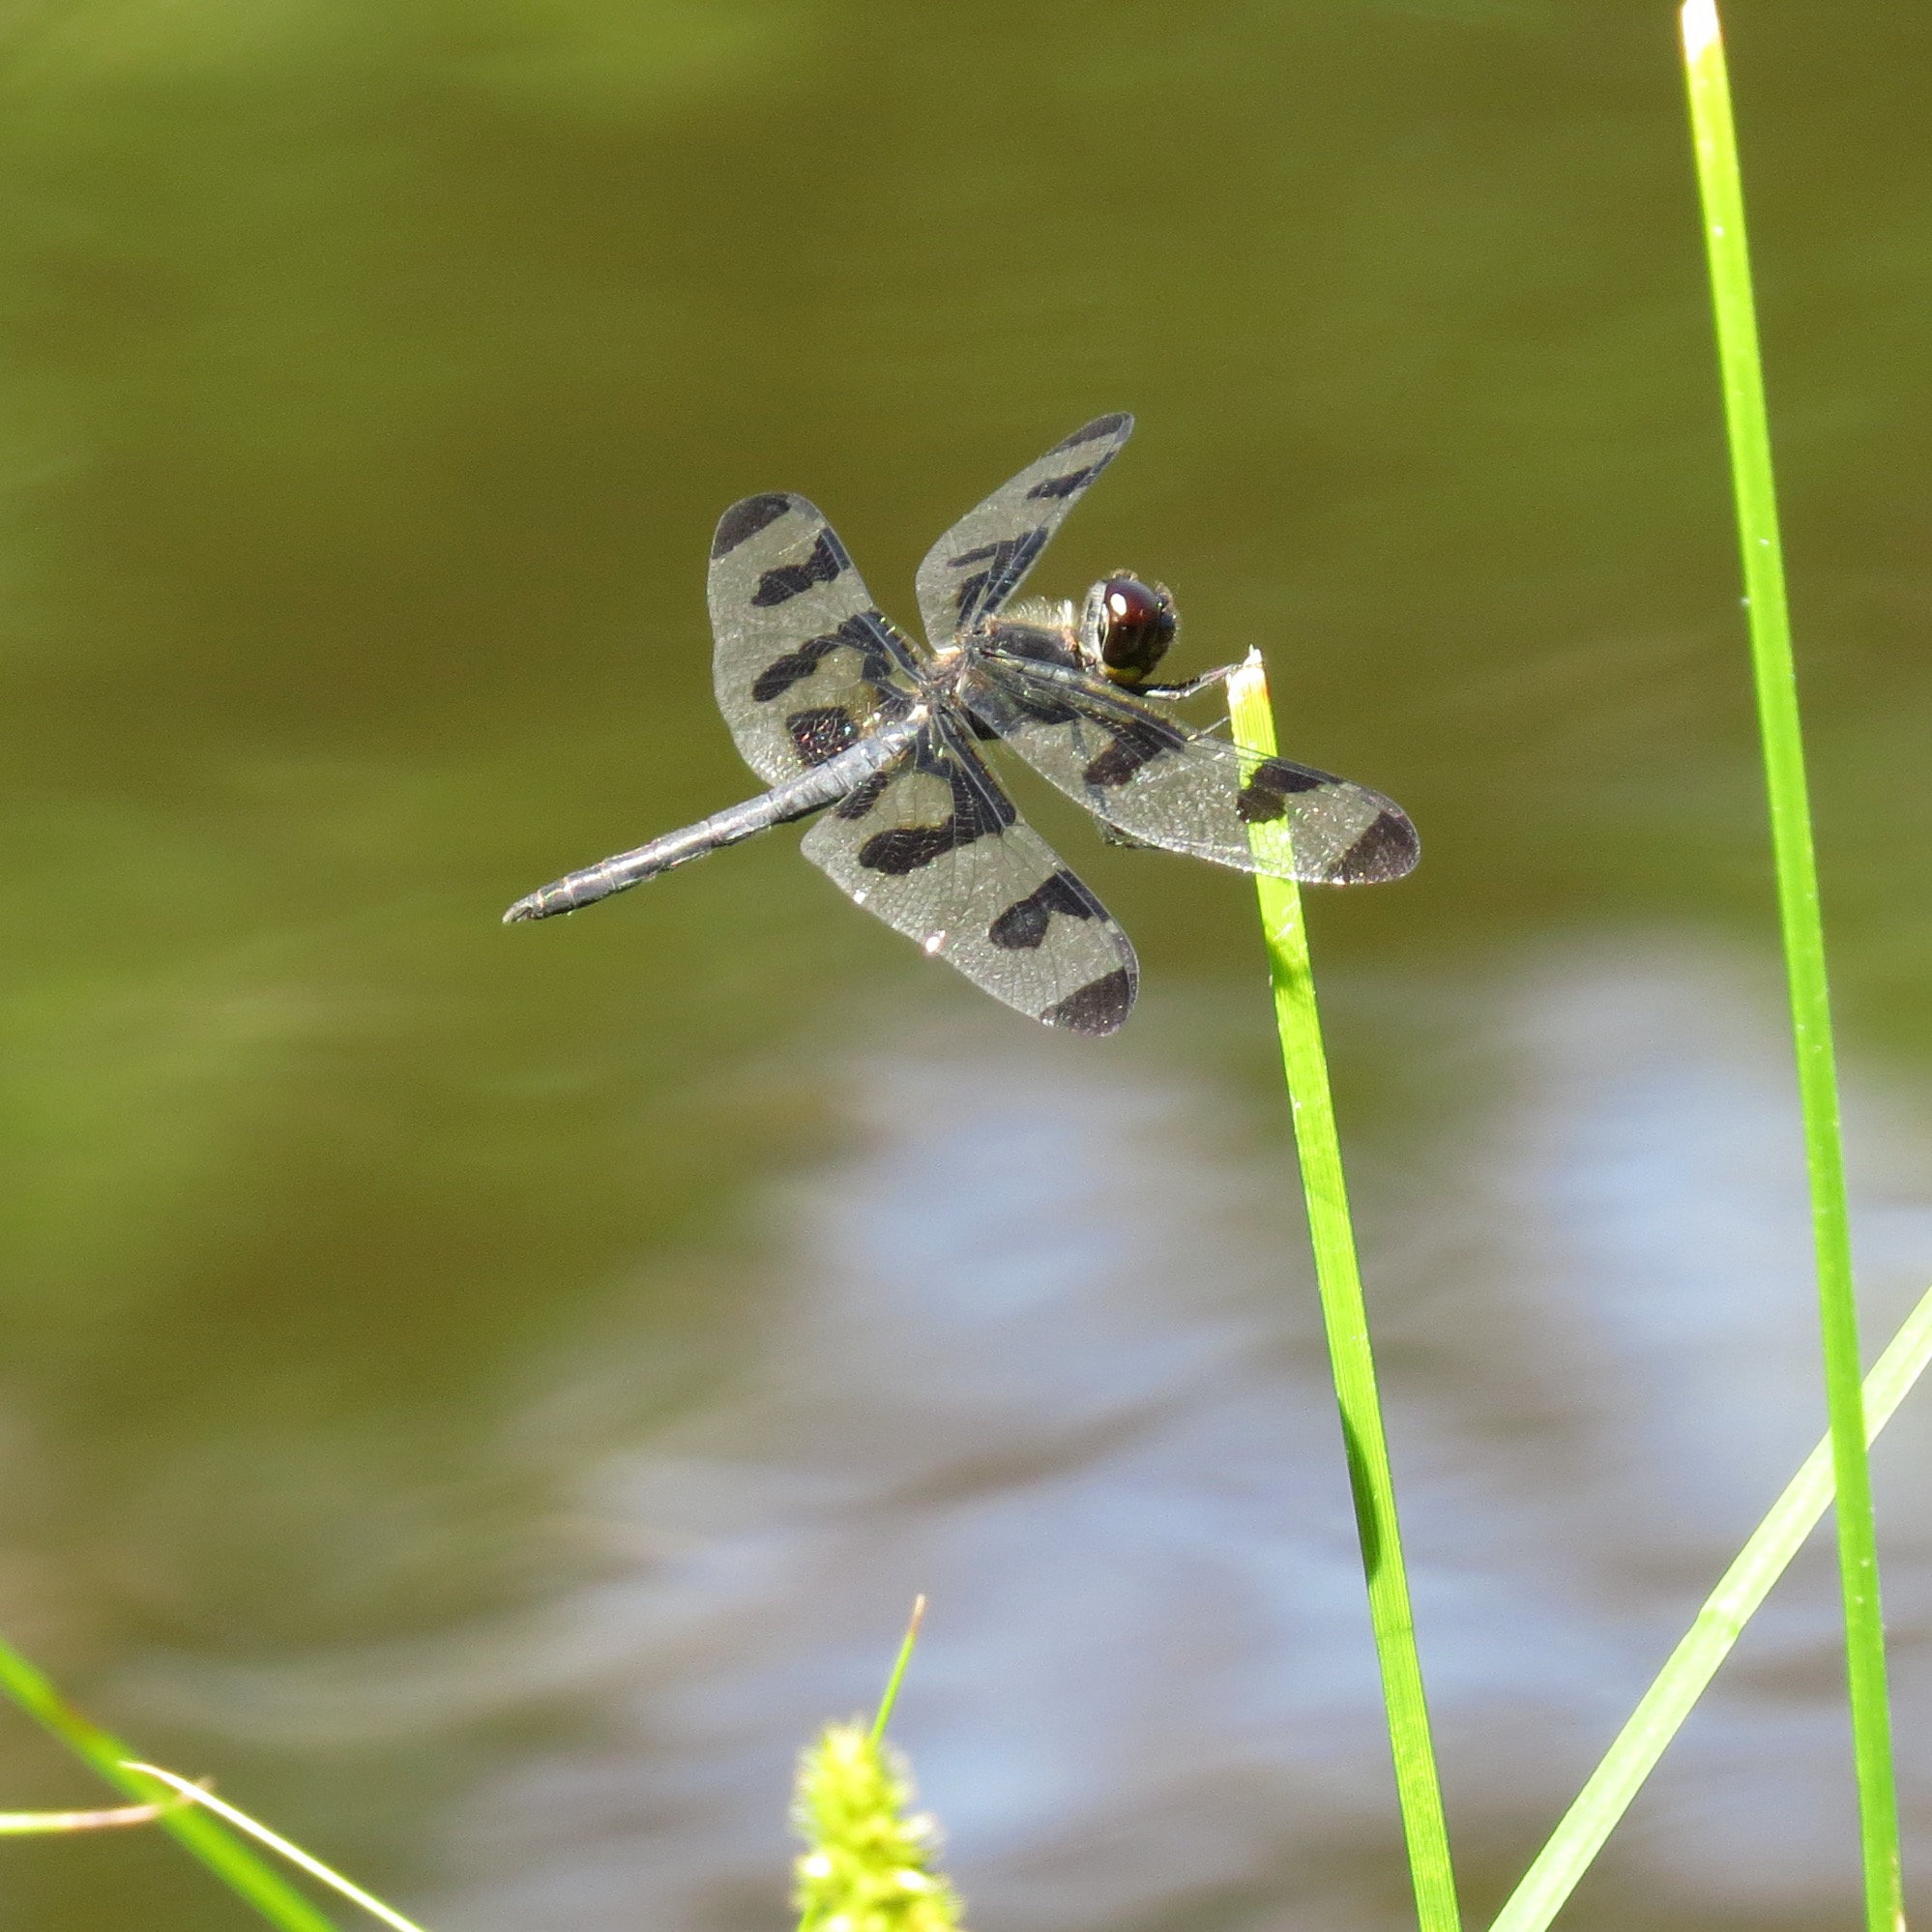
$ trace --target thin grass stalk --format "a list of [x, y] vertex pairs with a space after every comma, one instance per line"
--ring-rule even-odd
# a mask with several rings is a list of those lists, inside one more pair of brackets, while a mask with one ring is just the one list
[[[1833, 1445], [1829, 1434], [1820, 1441], [1726, 1572], [1543, 1848], [1491, 1924], [1490, 1932], [1544, 1932], [1630, 1803], [1756, 1610], [1830, 1508], [1833, 1493]], [[1868, 1440], [1875, 1440], [1932, 1359], [1932, 1290], [1927, 1290], [1863, 1383], [1863, 1404]]]
[[870, 1742], [876, 1746], [882, 1742], [922, 1628], [926, 1607], [926, 1599], [922, 1592], [915, 1597], [904, 1635], [875, 1714], [869, 1734]]
[[1860, 1385], [1860, 1361], [1833, 1045], [1820, 906], [1738, 156], [1721, 36], [1713, 0], [1686, 0], [1681, 21], [1731, 458], [1808, 1167], [1826, 1384], [1837, 1500], [1836, 1516], [1868, 1932], [1892, 1932], [1903, 1925], [1902, 1887], [1875, 1530]]
[[161, 1801], [93, 1810], [0, 1812], [0, 1836], [72, 1833], [143, 1827], [156, 1821], [167, 1807]]
[[[1257, 874], [1256, 884], [1317, 1277], [1345, 1444], [1418, 1917], [1422, 1932], [1457, 1932], [1457, 1898], [1400, 1539], [1396, 1508], [1299, 890], [1292, 881]], [[1253, 651], [1228, 686], [1233, 742], [1256, 762], [1275, 754], [1275, 730], [1261, 656]], [[1258, 856], [1267, 857], [1281, 834], [1276, 827], [1249, 828]]]
[[[220, 1824], [193, 1804], [169, 1805], [156, 1821], [235, 1892], [284, 1932], [336, 1932], [333, 1923], [280, 1875], [236, 1840]], [[127, 1768], [132, 1755], [125, 1745], [68, 1704], [43, 1673], [0, 1640], [0, 1689], [112, 1785], [139, 1802], [157, 1799], [157, 1780]]]
[[298, 1846], [211, 1792], [168, 1771], [153, 1765], [131, 1763], [127, 1769], [160, 1780], [173, 1789], [183, 1799], [206, 1808], [333, 1888], [395, 1932], [424, 1932], [423, 1928]]

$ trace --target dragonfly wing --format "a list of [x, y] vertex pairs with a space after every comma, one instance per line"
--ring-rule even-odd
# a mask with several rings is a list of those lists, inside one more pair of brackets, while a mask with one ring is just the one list
[[771, 493], [742, 500], [722, 515], [712, 545], [708, 601], [715, 634], [714, 676], [718, 706], [747, 765], [774, 785], [837, 753], [892, 717], [904, 717], [917, 699], [920, 673], [914, 647], [877, 607], [835, 533], [813, 504], [793, 493]]
[[1137, 962], [1128, 939], [1088, 889], [1027, 825], [969, 743], [937, 719], [896, 766], [874, 776], [819, 819], [803, 840], [802, 851], [859, 904], [948, 962], [993, 997], [1047, 1025], [1085, 1035], [1108, 1035], [1125, 1023], [1137, 992]]
[[944, 649], [956, 636], [994, 614], [1011, 595], [1072, 507], [1124, 446], [1134, 425], [1130, 414], [1098, 417], [1071, 434], [979, 504], [940, 539], [922, 563], [917, 577], [917, 598], [928, 639], [934, 649]]
[[[1154, 705], [1086, 675], [981, 651], [964, 688], [972, 712], [1045, 778], [1106, 823], [1137, 840], [1240, 869], [1326, 884], [1372, 883], [1398, 878], [1415, 867], [1420, 842], [1406, 813], [1384, 794], [1286, 759], [1256, 760], [1219, 739], [1194, 732]], [[1277, 857], [1255, 857], [1249, 828], [1275, 824], [1287, 834]]]

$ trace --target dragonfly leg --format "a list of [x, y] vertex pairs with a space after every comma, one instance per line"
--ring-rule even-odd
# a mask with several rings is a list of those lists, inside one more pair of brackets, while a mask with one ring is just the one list
[[1131, 688], [1135, 695], [1148, 696], [1170, 702], [1185, 700], [1223, 683], [1239, 666], [1228, 663], [1184, 683], [1175, 685], [1144, 685]]

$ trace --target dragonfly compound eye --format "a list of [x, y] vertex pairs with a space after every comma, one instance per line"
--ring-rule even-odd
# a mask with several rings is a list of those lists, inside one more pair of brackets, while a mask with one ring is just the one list
[[1107, 675], [1118, 683], [1138, 684], [1153, 672], [1173, 643], [1179, 625], [1171, 594], [1162, 586], [1148, 584], [1129, 574], [1105, 579], [1098, 588], [1099, 610], [1099, 652]]

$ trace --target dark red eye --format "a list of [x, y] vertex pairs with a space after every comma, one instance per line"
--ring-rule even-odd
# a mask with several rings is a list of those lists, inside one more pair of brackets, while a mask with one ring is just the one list
[[1175, 638], [1178, 621], [1171, 596], [1163, 587], [1148, 585], [1132, 575], [1108, 578], [1099, 587], [1100, 617], [1099, 651], [1109, 675], [1125, 683], [1137, 683], [1154, 670]]

